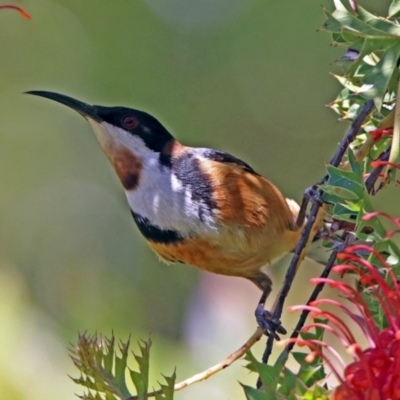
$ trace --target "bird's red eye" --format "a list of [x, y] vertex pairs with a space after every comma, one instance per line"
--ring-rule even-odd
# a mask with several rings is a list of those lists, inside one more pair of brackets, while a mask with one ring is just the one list
[[123, 125], [126, 129], [131, 129], [135, 128], [138, 124], [138, 121], [136, 117], [132, 116], [125, 116], [122, 121]]

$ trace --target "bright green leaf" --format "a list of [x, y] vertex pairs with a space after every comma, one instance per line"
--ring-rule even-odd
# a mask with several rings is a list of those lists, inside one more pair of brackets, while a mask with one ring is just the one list
[[378, 63], [369, 73], [364, 76], [363, 83], [372, 85], [367, 91], [362, 92], [362, 96], [369, 99], [373, 99], [378, 110], [380, 110], [382, 105], [383, 99], [392, 76], [395, 72], [397, 75], [397, 61], [400, 56], [400, 40], [396, 43], [388, 48]]
[[134, 352], [134, 356], [139, 366], [139, 373], [130, 369], [131, 378], [137, 390], [139, 396], [146, 395], [148, 390], [149, 368], [149, 360], [150, 354], [151, 340], [149, 338], [147, 342], [143, 341], [139, 342], [139, 346], [141, 355], [135, 354]]
[[115, 348], [114, 350], [115, 343], [115, 339], [113, 335], [111, 339], [105, 339], [106, 354], [104, 356], [104, 367], [105, 371], [107, 374], [111, 374], [112, 372], [114, 360], [114, 356]]
[[121, 388], [124, 393], [129, 393], [128, 389], [126, 385], [125, 377], [125, 373], [127, 366], [128, 349], [129, 349], [130, 342], [129, 340], [125, 343], [120, 342], [119, 349], [121, 353], [121, 357], [120, 357], [116, 354], [115, 361], [115, 378], [117, 385]]
[[259, 375], [264, 387], [276, 390], [278, 383], [279, 377], [281, 373], [283, 366], [281, 363], [285, 360], [283, 358], [279, 359], [280, 361], [274, 365], [270, 365], [261, 363], [257, 360], [249, 350], [246, 354], [245, 359], [250, 363], [245, 367], [250, 370], [257, 373]]
[[341, 34], [341, 30], [342, 26], [340, 22], [333, 17], [333, 15], [326, 10], [324, 10], [327, 20], [323, 23], [322, 28], [323, 29], [325, 29], [333, 33]]
[[283, 370], [283, 373], [280, 379], [278, 391], [280, 394], [285, 395], [285, 399], [289, 399], [291, 398], [287, 396], [294, 394], [292, 393], [300, 394], [300, 389], [296, 390], [296, 388], [299, 384], [299, 380], [297, 374], [293, 373], [292, 371], [285, 367]]
[[400, 0], [393, 0], [389, 8], [389, 16], [394, 17], [398, 17], [400, 13]]
[[244, 390], [245, 394], [247, 400], [284, 400], [284, 398], [279, 396], [276, 392], [273, 392], [267, 388], [264, 388], [265, 392], [263, 390], [263, 392], [252, 387], [245, 385], [241, 384]]
[[[348, 189], [342, 188], [344, 187], [330, 185], [324, 184], [326, 185], [321, 185], [320, 187], [327, 195], [332, 196], [332, 198], [336, 195], [340, 197], [340, 201], [345, 201], [343, 200], [351, 201], [355, 201], [359, 200], [359, 196], [356, 195], [352, 189], [352, 188]], [[325, 201], [327, 201], [328, 196], [326, 198], [324, 194], [323, 199]]]
[[388, 20], [370, 13], [365, 9], [358, 4], [357, 11], [357, 15], [360, 19], [362, 21], [375, 28], [380, 30], [385, 34], [389, 34], [400, 37], [400, 27], [396, 24]]
[[359, 177], [361, 176], [363, 171], [362, 168], [361, 164], [356, 161], [353, 151], [350, 148], [347, 153], [348, 159], [350, 166], [352, 172], [353, 172]]
[[315, 386], [309, 389], [302, 399], [303, 400], [329, 400], [331, 395], [330, 391], [320, 386], [315, 385]]
[[338, 191], [337, 194], [342, 197], [349, 200], [354, 200], [363, 198], [365, 188], [363, 183], [361, 174], [353, 171], [346, 171], [328, 164], [327, 169], [329, 175], [327, 183], [325, 185], [321, 185], [321, 188], [331, 194], [335, 187]]
[[165, 376], [163, 376], [167, 384], [160, 384], [161, 389], [163, 393], [163, 395], [156, 395], [155, 398], [157, 400], [173, 400], [174, 394], [174, 388], [176, 380], [176, 374], [175, 370], [173, 374], [171, 377]]

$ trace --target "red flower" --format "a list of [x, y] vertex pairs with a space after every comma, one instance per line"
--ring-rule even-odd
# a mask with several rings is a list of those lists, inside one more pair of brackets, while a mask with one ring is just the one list
[[384, 135], [392, 135], [393, 133], [393, 128], [391, 127], [392, 128], [378, 129], [371, 131], [367, 132], [372, 136], [373, 136], [375, 142], [379, 141]]
[[[341, 275], [347, 272], [358, 274], [360, 284], [367, 289], [377, 302], [383, 314], [386, 328], [380, 329], [374, 321], [373, 316], [365, 300], [365, 296], [347, 283], [327, 278], [311, 279], [312, 284], [324, 283], [339, 290], [355, 307], [354, 311], [338, 301], [327, 299], [316, 300], [308, 305], [291, 307], [295, 310], [307, 310], [311, 311], [311, 316], [328, 320], [329, 324], [316, 322], [303, 328], [305, 332], [316, 327], [322, 328], [332, 333], [337, 337], [354, 360], [351, 364], [346, 366], [337, 351], [327, 344], [316, 340], [292, 339], [290, 341], [310, 347], [312, 351], [309, 357], [321, 356], [329, 366], [340, 382], [331, 395], [333, 400], [400, 400], [400, 286], [393, 272], [382, 255], [370, 246], [364, 245], [355, 245], [348, 248], [337, 257], [346, 263], [334, 266], [333, 270]], [[320, 307], [326, 304], [333, 305], [339, 309], [356, 323], [370, 344], [363, 350], [356, 340], [350, 329], [337, 313], [324, 310]], [[400, 231], [400, 219], [393, 218], [387, 215], [382, 215], [388, 218], [396, 225], [396, 229], [388, 233], [389, 238]], [[338, 360], [343, 367], [342, 374], [327, 355], [327, 349]], [[361, 257], [361, 254], [373, 256], [376, 265]], [[363, 219], [368, 220], [382, 214], [372, 212]]]
[[19, 11], [23, 18], [28, 19], [28, 21], [31, 17], [30, 16], [25, 10], [20, 7], [11, 5], [2, 5], [1, 4], [0, 9], [13, 9]]

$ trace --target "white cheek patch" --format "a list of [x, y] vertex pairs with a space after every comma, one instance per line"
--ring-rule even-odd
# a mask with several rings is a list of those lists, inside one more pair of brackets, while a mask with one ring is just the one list
[[130, 133], [120, 128], [114, 126], [105, 122], [100, 125], [103, 125], [105, 130], [111, 133], [114, 141], [121, 144], [127, 148], [132, 151], [132, 153], [141, 158], [148, 154], [153, 153], [150, 149], [148, 149], [143, 140], [138, 136]]
[[142, 158], [153, 151], [147, 148], [144, 142], [141, 138], [112, 125], [106, 122], [102, 122], [100, 123], [88, 117], [86, 117], [97, 139], [107, 156], [111, 159], [115, 148], [124, 147], [130, 150], [137, 158]]

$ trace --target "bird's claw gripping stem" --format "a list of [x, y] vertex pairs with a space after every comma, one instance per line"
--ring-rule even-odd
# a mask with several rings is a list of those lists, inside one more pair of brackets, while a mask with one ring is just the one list
[[310, 201], [314, 204], [318, 204], [320, 205], [323, 203], [321, 194], [319, 189], [315, 187], [308, 187], [304, 192], [304, 196]]
[[281, 321], [278, 319], [274, 319], [272, 314], [268, 311], [263, 308], [263, 305], [260, 304], [257, 308], [255, 312], [256, 319], [258, 324], [261, 328], [266, 336], [272, 335], [276, 340], [281, 340], [278, 334], [286, 334], [287, 332], [285, 328], [281, 325]]

